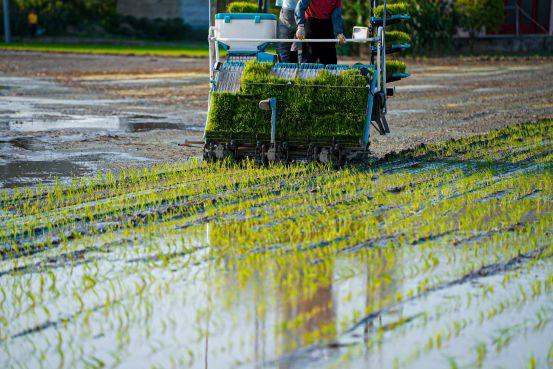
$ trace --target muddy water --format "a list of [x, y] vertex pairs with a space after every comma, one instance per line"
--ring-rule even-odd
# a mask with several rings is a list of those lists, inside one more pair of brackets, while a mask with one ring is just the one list
[[[55, 180], [65, 181], [74, 176], [88, 175], [98, 171], [109, 170], [111, 166], [144, 165], [159, 159], [148, 152], [148, 141], [155, 140], [176, 146], [178, 142], [167, 142], [167, 137], [158, 138], [160, 131], [176, 131], [177, 138], [187, 132], [201, 132], [205, 118], [203, 110], [190, 110], [183, 111], [150, 107], [147, 100], [108, 97], [77, 88], [64, 85], [48, 79], [0, 76], [0, 165], [0, 188], [5, 187], [31, 186], [37, 183], [51, 183]], [[125, 81], [107, 81], [111, 83], [134, 83], [142, 85], [157, 82], [149, 80]], [[143, 150], [132, 143], [140, 142], [144, 135], [150, 135], [144, 140], [147, 148]], [[123, 147], [119, 143], [127, 137], [131, 142]]]

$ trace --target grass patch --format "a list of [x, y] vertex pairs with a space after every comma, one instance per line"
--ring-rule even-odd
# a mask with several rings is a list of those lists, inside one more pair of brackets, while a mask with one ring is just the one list
[[176, 44], [159, 44], [127, 45], [97, 44], [83, 42], [77, 43], [40, 42], [19, 42], [8, 44], [0, 43], [0, 50], [34, 51], [39, 52], [73, 53], [86, 54], [128, 55], [147, 56], [176, 57], [205, 57], [209, 55], [207, 44], [199, 42]]

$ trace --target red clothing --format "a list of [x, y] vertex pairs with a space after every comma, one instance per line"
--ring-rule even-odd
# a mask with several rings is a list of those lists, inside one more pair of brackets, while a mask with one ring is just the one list
[[309, 5], [305, 13], [305, 18], [314, 18], [318, 19], [323, 20], [331, 19], [333, 11], [337, 8], [342, 8], [342, 0], [311, 0]]

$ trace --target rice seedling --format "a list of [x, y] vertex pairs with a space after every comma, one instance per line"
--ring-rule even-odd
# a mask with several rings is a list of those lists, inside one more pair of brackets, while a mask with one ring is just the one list
[[[397, 3], [392, 3], [387, 5], [387, 17], [393, 16], [394, 15], [405, 14], [409, 14], [409, 4], [405, 2], [395, 2]], [[383, 15], [384, 6], [383, 5], [379, 5], [373, 9], [373, 16], [378, 17], [382, 17]]]
[[258, 9], [258, 5], [251, 2], [243, 1], [235, 1], [230, 3], [229, 3], [227, 8], [227, 12], [232, 13], [257, 13]]
[[279, 108], [278, 121], [278, 134], [289, 139], [309, 137], [315, 138], [326, 137], [330, 134], [337, 139], [358, 139], [365, 120], [366, 102], [368, 97], [367, 80], [358, 70], [352, 70], [336, 75], [324, 70], [320, 71], [315, 78], [307, 79], [297, 78], [291, 81], [271, 75], [272, 64], [253, 61], [247, 63], [241, 79], [241, 89], [239, 93], [220, 92], [212, 94], [212, 103], [206, 129], [206, 135], [215, 137], [225, 135], [244, 137], [270, 137], [270, 112], [259, 110], [258, 105], [259, 101], [271, 97], [277, 98]]
[[409, 34], [405, 32], [394, 30], [386, 32], [386, 43], [397, 44], [411, 43], [411, 38]]
[[[138, 362], [151, 367], [205, 367], [205, 363], [235, 367], [298, 365], [309, 367], [405, 367], [416, 366], [485, 367], [498, 365], [537, 366], [551, 361], [551, 342], [553, 183], [551, 146], [553, 122], [548, 120], [511, 127], [485, 135], [405, 151], [379, 159], [366, 166], [339, 169], [317, 164], [257, 166], [253, 162], [208, 164], [198, 161], [128, 170], [116, 176], [108, 173], [51, 186], [0, 193], [0, 366], [5, 367], [33, 367], [128, 366]], [[524, 358], [512, 353], [530, 346]], [[263, 66], [256, 65], [252, 73], [263, 74]]]
[[406, 63], [401, 61], [392, 59], [393, 60], [387, 60], [386, 65], [386, 71], [388, 75], [390, 75], [396, 73], [405, 73], [406, 71]]

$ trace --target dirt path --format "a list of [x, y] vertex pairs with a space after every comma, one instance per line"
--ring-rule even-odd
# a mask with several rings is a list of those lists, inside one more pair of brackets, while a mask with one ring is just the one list
[[[177, 145], [187, 139], [200, 139], [206, 115], [208, 86], [207, 59], [33, 53], [29, 52], [4, 52], [0, 57], [0, 187], [33, 184], [38, 180], [48, 182], [54, 177], [67, 178], [74, 174], [91, 174], [95, 171], [173, 161], [200, 154], [199, 150], [185, 149]], [[398, 84], [396, 95], [389, 103], [389, 122], [392, 133], [385, 137], [373, 135], [372, 151], [379, 155], [425, 143], [431, 143], [483, 133], [507, 125], [553, 117], [553, 59], [490, 61], [444, 59], [408, 62], [413, 77]]]

